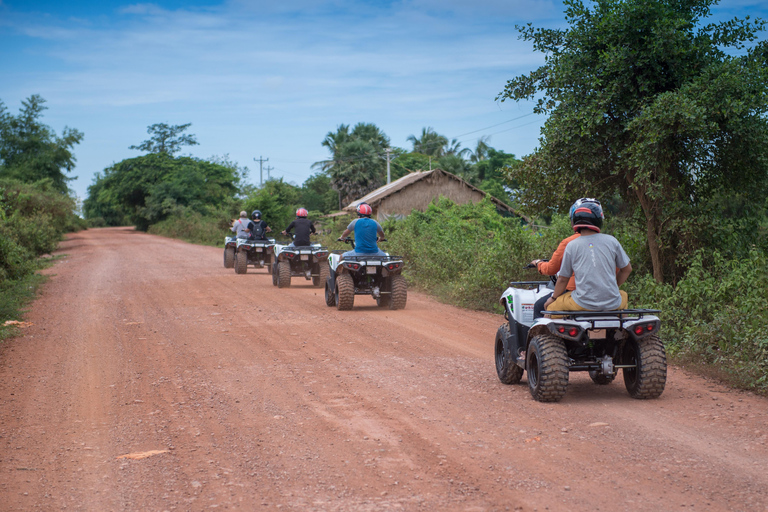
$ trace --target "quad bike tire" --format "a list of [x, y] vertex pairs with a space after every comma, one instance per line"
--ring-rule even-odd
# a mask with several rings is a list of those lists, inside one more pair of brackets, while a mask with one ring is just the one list
[[631, 368], [623, 368], [623, 375], [626, 388], [632, 398], [641, 399], [651, 399], [658, 398], [664, 391], [666, 382], [667, 368], [665, 349], [663, 343], [656, 334], [636, 341], [631, 339], [626, 342], [623, 350], [622, 364], [635, 366]]
[[238, 274], [247, 274], [247, 254], [243, 252], [235, 254], [235, 272]]
[[534, 337], [529, 344], [526, 356], [527, 379], [530, 393], [537, 402], [559, 402], [566, 393], [569, 378], [568, 355], [563, 341], [555, 336], [547, 334], [541, 334]]
[[391, 278], [386, 278], [383, 283], [380, 295], [376, 299], [377, 306], [381, 308], [389, 307], [391, 303], [391, 295], [392, 283]]
[[612, 383], [616, 377], [615, 373], [611, 375], [607, 375], [601, 372], [595, 370], [591, 370], [588, 372], [591, 379], [595, 384], [600, 385], [608, 385]]
[[502, 324], [497, 330], [495, 342], [495, 361], [497, 374], [499, 379], [502, 383], [510, 385], [519, 383], [525, 370], [516, 364], [514, 351], [513, 347], [509, 346], [509, 340], [511, 336], [508, 324]]
[[269, 274], [273, 274], [273, 272], [274, 262], [270, 259], [268, 259], [265, 263], [265, 265], [267, 269], [267, 273]]
[[224, 252], [223, 262], [224, 268], [233, 268], [235, 264], [235, 249], [231, 247], [225, 247]]
[[332, 307], [336, 305], [336, 294], [331, 292], [330, 283], [330, 278], [328, 278], [326, 282], [325, 289], [325, 302], [328, 307]]
[[391, 292], [389, 302], [389, 308], [392, 310], [399, 310], [405, 308], [407, 300], [407, 283], [403, 275], [395, 275], [391, 277]]
[[347, 274], [342, 274], [337, 277], [336, 283], [335, 304], [338, 310], [351, 310], [353, 307], [355, 294], [354, 285], [354, 281], [351, 275]]
[[318, 276], [312, 276], [312, 282], [314, 286], [319, 287], [324, 286], [327, 280], [330, 275], [330, 268], [328, 262], [323, 261], [318, 264]]
[[279, 263], [274, 263], [274, 265], [270, 267], [272, 276], [272, 282], [273, 286], [277, 286], [278, 284], [279, 272]]
[[291, 283], [291, 270], [290, 263], [286, 261], [279, 264], [277, 271], [278, 271], [278, 280], [277, 284], [278, 288], [285, 288], [290, 287]]

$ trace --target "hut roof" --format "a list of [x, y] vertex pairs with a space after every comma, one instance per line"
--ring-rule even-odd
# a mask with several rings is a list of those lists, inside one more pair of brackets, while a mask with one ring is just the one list
[[458, 176], [440, 169], [434, 169], [427, 171], [417, 171], [406, 175], [401, 178], [383, 186], [371, 192], [365, 196], [354, 201], [344, 208], [345, 211], [354, 211], [358, 205], [364, 202], [375, 208], [385, 198], [395, 194], [407, 187], [415, 183], [425, 179], [434, 174], [441, 174], [449, 178], [457, 181], [469, 188], [483, 195], [487, 195], [494, 204], [499, 208], [507, 211], [528, 221], [529, 219], [505, 203], [472, 185]]

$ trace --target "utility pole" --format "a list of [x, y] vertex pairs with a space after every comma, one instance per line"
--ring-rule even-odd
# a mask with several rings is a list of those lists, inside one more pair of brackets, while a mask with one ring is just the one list
[[265, 169], [267, 170], [268, 176], [268, 180], [271, 179], [270, 171], [275, 168], [271, 166], [266, 166]]
[[263, 163], [269, 161], [269, 158], [265, 159], [263, 159], [260, 154], [260, 158], [257, 160], [256, 158], [252, 159], [260, 163], [260, 186], [263, 186]]
[[385, 148], [387, 163], [387, 184], [391, 183], [390, 170], [390, 158], [391, 148], [387, 147], [388, 148]]

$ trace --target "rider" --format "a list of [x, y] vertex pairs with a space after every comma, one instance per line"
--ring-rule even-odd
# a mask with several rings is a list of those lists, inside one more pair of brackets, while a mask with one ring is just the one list
[[239, 219], [235, 220], [230, 228], [237, 238], [247, 238], [249, 235], [254, 224], [248, 219], [248, 215], [246, 211], [241, 211], [240, 214]]
[[[578, 238], [581, 235], [577, 233], [560, 242], [557, 248], [548, 261], [537, 259], [532, 261], [530, 265], [534, 265], [540, 274], [550, 276], [556, 275], [560, 269], [563, 256], [566, 246], [572, 241]], [[534, 305], [534, 318], [539, 318], [543, 316], [542, 312], [545, 308], [544, 304], [552, 294], [550, 293], [538, 299]], [[566, 290], [571, 291], [575, 290], [575, 277], [572, 275], [567, 284]]]
[[[632, 270], [630, 260], [620, 243], [612, 236], [600, 232], [604, 217], [602, 208], [599, 202], [592, 198], [581, 198], [575, 202], [570, 211], [570, 217], [573, 230], [582, 235], [566, 245], [554, 292], [544, 305], [548, 311], [578, 311], [587, 310], [594, 311], [626, 309], [628, 300], [626, 292], [619, 290], [619, 286], [625, 282]], [[576, 287], [573, 292], [565, 290], [571, 275], [575, 275]]]
[[384, 234], [382, 227], [377, 221], [371, 219], [372, 211], [371, 206], [366, 203], [361, 203], [357, 208], [358, 218], [352, 221], [336, 241], [342, 241], [353, 231], [355, 235], [355, 249], [344, 253], [341, 257], [368, 255], [384, 256], [387, 254], [378, 248], [377, 242], [383, 240]]
[[262, 213], [258, 210], [254, 210], [252, 213], [253, 226], [251, 229], [251, 238], [255, 240], [267, 240], [266, 233], [272, 231], [270, 227], [267, 224], [262, 218]]
[[308, 220], [308, 211], [304, 208], [299, 208], [296, 212], [296, 217], [282, 233], [284, 235], [288, 236], [295, 227], [296, 231], [295, 237], [289, 246], [311, 246], [310, 235], [316, 233], [316, 230], [313, 223]]

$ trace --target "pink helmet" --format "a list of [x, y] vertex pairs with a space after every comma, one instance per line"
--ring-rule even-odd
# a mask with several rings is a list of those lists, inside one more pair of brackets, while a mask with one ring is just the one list
[[308, 211], [304, 208], [299, 208], [298, 210], [297, 208], [296, 215], [298, 217], [308, 217]]
[[366, 203], [363, 203], [357, 206], [357, 213], [360, 215], [364, 216], [368, 216], [372, 215], [372, 210], [371, 206]]

